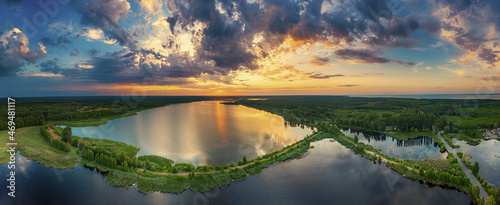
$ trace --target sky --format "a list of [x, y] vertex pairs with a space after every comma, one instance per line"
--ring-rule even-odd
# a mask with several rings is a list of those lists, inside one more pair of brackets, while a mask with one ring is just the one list
[[421, 94], [465, 93], [470, 94], [500, 93], [500, 1], [495, 0], [252, 0], [39, 0], [0, 0], [0, 96], [76, 96], [99, 95], [338, 95]]

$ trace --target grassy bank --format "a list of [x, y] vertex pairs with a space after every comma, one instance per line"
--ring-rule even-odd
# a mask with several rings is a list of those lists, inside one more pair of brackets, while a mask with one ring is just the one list
[[44, 141], [40, 133], [40, 126], [34, 127], [26, 127], [17, 129], [16, 134], [16, 138], [18, 145], [17, 147], [20, 153], [28, 159], [30, 159], [42, 164], [43, 164], [47, 167], [54, 167], [58, 169], [74, 168], [81, 160], [81, 158], [76, 148], [72, 148], [69, 152], [60, 151], [49, 145]]
[[7, 146], [7, 143], [10, 143], [9, 137], [8, 130], [2, 130], [4, 131], [0, 131], [0, 142], [2, 146], [0, 148], [2, 150], [0, 153], [0, 164], [2, 164], [6, 163], [10, 161], [10, 153], [6, 152], [6, 150], [9, 150], [9, 146]]

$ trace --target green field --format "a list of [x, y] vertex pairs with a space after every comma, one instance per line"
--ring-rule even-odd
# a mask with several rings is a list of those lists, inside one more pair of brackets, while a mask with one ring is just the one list
[[7, 143], [11, 142], [9, 140], [8, 130], [3, 130], [5, 131], [0, 131], [0, 142], [3, 146], [1, 148], [2, 151], [0, 153], [0, 164], [2, 164], [6, 163], [10, 161], [10, 154], [7, 152], [5, 151], [9, 149], [9, 146], [7, 146]]
[[20, 153], [27, 158], [35, 161], [39, 163], [43, 164], [48, 167], [54, 167], [58, 169], [73, 168], [81, 161], [81, 158], [77, 152], [76, 148], [72, 148], [70, 152], [65, 152], [57, 150], [46, 143], [41, 136], [40, 131], [40, 126], [34, 127], [28, 127], [17, 129], [16, 134], [16, 139], [18, 144], [18, 148]]

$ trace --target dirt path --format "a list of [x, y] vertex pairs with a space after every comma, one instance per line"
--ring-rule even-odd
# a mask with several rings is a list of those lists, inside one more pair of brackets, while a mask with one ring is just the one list
[[[392, 160], [387, 159], [379, 155], [378, 155], [371, 151], [367, 150], [365, 150], [365, 152], [373, 155], [378, 156], [381, 158], [382, 162], [386, 163], [389, 162], [395, 164], [399, 164], [399, 163]], [[413, 168], [408, 166], [407, 167], [409, 170], [413, 170]]]
[[47, 131], [52, 135], [53, 139], [61, 140], [61, 138], [57, 135], [55, 134], [53, 129], [48, 128]]

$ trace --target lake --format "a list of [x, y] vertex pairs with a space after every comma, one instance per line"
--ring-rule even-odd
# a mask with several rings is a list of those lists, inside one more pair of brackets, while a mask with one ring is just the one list
[[140, 112], [136, 115], [108, 121], [105, 125], [90, 127], [72, 127], [73, 135], [84, 137], [102, 138], [119, 141], [134, 145], [140, 148], [138, 155], [159, 155], [173, 160], [177, 163], [183, 162], [198, 165], [222, 165], [231, 163], [236, 163], [245, 156], [250, 159], [275, 151], [302, 139], [307, 135], [312, 133], [312, 129], [305, 127], [290, 127], [281, 116], [276, 115], [239, 105], [225, 105], [217, 101], [203, 101], [190, 103], [176, 104]]
[[384, 134], [379, 133], [348, 129], [341, 129], [342, 133], [352, 138], [356, 135], [358, 135], [359, 142], [371, 145], [374, 149], [381, 149], [381, 152], [390, 156], [402, 159], [418, 159], [439, 158], [446, 159], [447, 153], [441, 153], [439, 146], [435, 143], [433, 139], [425, 136], [420, 137], [406, 140], [399, 140]]
[[454, 139], [452, 143], [460, 146], [460, 148], [454, 149], [457, 152], [463, 152], [471, 156], [473, 161], [477, 161], [480, 166], [479, 174], [492, 184], [497, 188], [500, 187], [500, 142], [496, 140], [492, 140], [482, 141], [479, 145], [475, 146], [468, 145], [466, 142]]
[[[47, 168], [17, 154], [18, 165], [16, 178], [17, 188], [15, 203], [6, 194], [0, 195], [0, 204], [176, 204], [284, 204], [288, 205], [299, 204], [438, 204], [470, 205], [470, 198], [462, 192], [431, 186], [407, 179], [382, 165], [376, 164], [357, 155], [337, 142], [326, 140], [313, 143], [314, 148], [307, 153], [303, 158], [283, 162], [262, 170], [261, 174], [250, 176], [245, 180], [205, 193], [197, 193], [187, 190], [179, 194], [168, 194], [155, 192], [144, 195], [140, 193], [132, 187], [128, 189], [112, 187], [105, 182], [105, 176], [97, 172], [78, 165], [75, 169], [58, 170], [53, 168]], [[7, 173], [7, 164], [0, 165], [0, 173]], [[6, 187], [7, 180], [1, 180], [0, 185]]]

